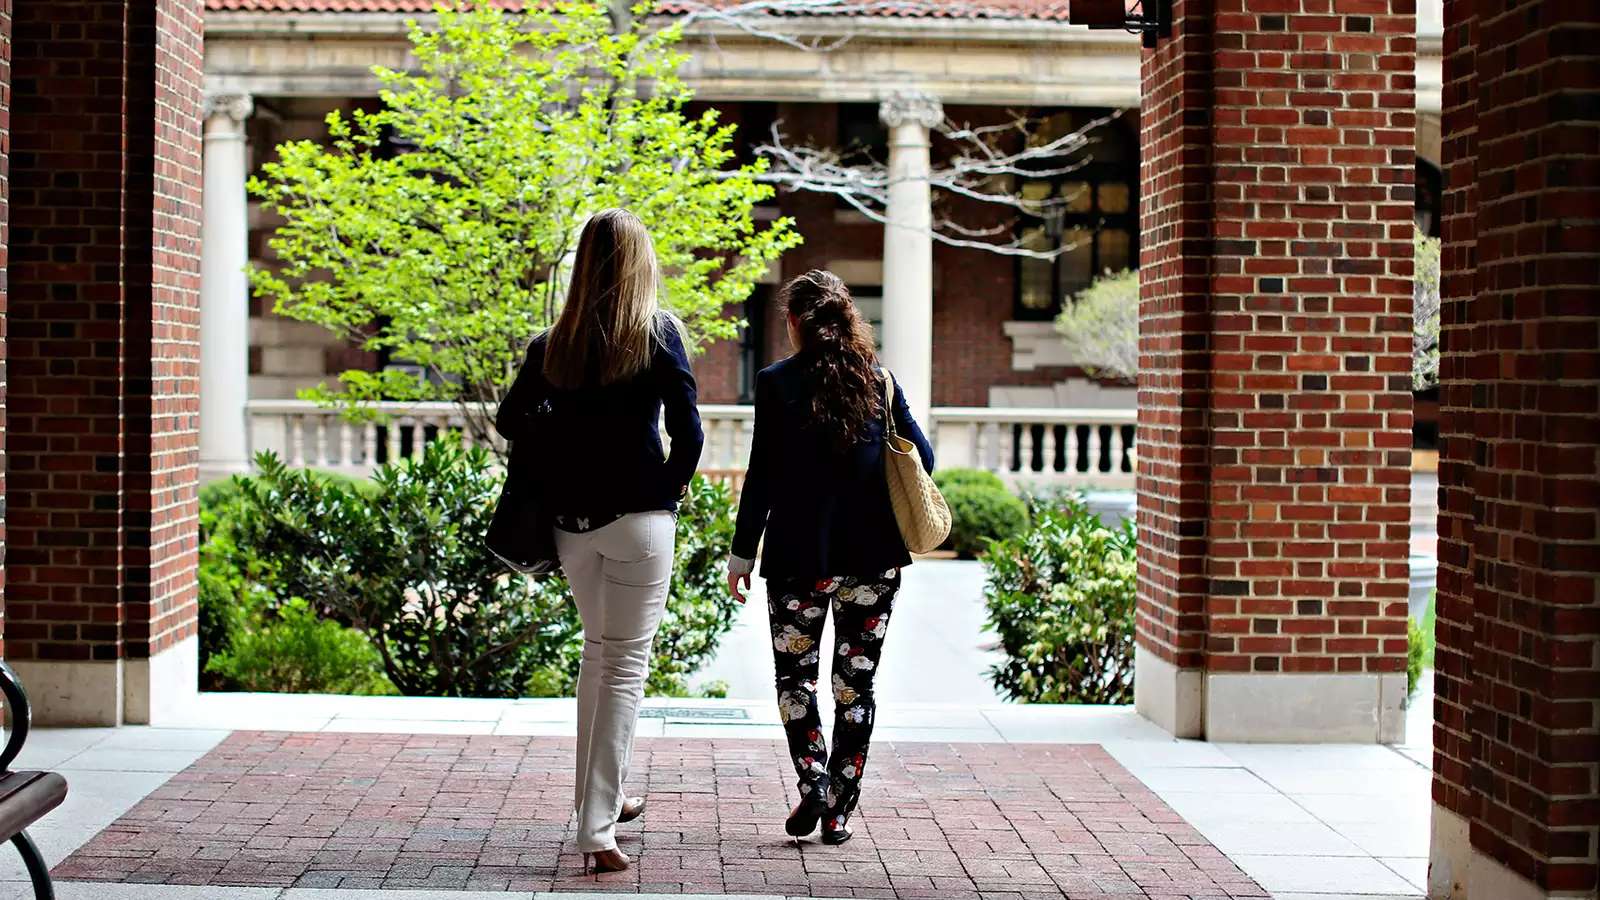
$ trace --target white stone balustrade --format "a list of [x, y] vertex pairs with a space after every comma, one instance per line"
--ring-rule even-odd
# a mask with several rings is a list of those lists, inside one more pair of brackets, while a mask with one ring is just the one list
[[1100, 490], [1132, 490], [1134, 485], [1134, 440], [1135, 410], [972, 407], [943, 407], [932, 410], [932, 431], [939, 468], [975, 468], [993, 471], [1014, 486], [1064, 486]]
[[466, 422], [457, 405], [444, 402], [379, 404], [383, 418], [368, 422], [349, 422], [338, 410], [301, 400], [254, 400], [247, 403], [248, 437], [251, 454], [269, 450], [278, 454], [287, 464], [357, 475], [367, 474], [382, 461], [419, 455], [427, 441], [443, 430], [463, 430]]
[[[1105, 490], [1133, 489], [1133, 410], [1026, 408], [945, 407], [932, 409], [929, 436], [934, 441], [940, 468], [968, 467], [992, 470], [1014, 485], [1059, 485]], [[445, 430], [461, 430], [466, 423], [459, 409], [451, 403], [395, 403], [378, 406], [385, 418], [371, 422], [349, 422], [337, 410], [300, 400], [255, 400], [247, 404], [251, 453], [271, 449], [290, 464], [359, 475], [369, 473], [379, 461], [419, 455], [426, 442]], [[751, 406], [705, 404], [700, 409], [706, 442], [699, 469], [737, 482], [747, 463], [754, 420]]]

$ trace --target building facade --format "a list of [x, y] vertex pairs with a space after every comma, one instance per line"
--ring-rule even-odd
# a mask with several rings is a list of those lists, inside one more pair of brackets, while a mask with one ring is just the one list
[[[739, 339], [712, 344], [696, 363], [704, 402], [715, 404], [749, 403], [755, 371], [786, 354], [787, 336], [772, 296], [780, 282], [813, 267], [828, 267], [844, 277], [879, 332], [886, 358], [919, 406], [1111, 409], [1132, 415], [1133, 386], [1087, 378], [1053, 331], [1052, 320], [1064, 301], [1098, 274], [1139, 265], [1140, 47], [1135, 36], [1067, 25], [1063, 3], [998, 3], [956, 7], [955, 15], [915, 3], [891, 12], [786, 17], [769, 28], [830, 49], [802, 49], [708, 18], [688, 32], [685, 79], [696, 92], [695, 108], [716, 107], [724, 121], [736, 123], [743, 157], [776, 126], [793, 142], [869, 154], [880, 161], [918, 157], [936, 168], [951, 149], [933, 127], [942, 119], [975, 126], [1032, 117], [1041, 134], [1058, 134], [1109, 114], [1082, 168], [1068, 175], [1018, 181], [1023, 195], [1075, 198], [1059, 221], [1015, 221], [1015, 233], [1029, 248], [1074, 247], [1053, 261], [1022, 258], [919, 239], [910, 228], [887, 229], [831, 195], [782, 190], [761, 213], [792, 217], [805, 243], [787, 254], [745, 303], [726, 312], [751, 323]], [[427, 0], [209, 0], [206, 25], [207, 142], [223, 159], [207, 168], [208, 272], [207, 304], [217, 337], [206, 373], [207, 384], [228, 384], [211, 398], [210, 431], [221, 443], [206, 450], [209, 468], [238, 467], [249, 451], [238, 424], [246, 401], [281, 401], [348, 368], [378, 367], [392, 362], [349, 346], [318, 327], [277, 317], [247, 294], [238, 274], [247, 263], [270, 264], [271, 216], [244, 198], [244, 179], [285, 140], [323, 138], [327, 112], [377, 103], [372, 66], [406, 67], [405, 21], [429, 10]], [[1418, 38], [1415, 142], [1424, 182], [1439, 160], [1438, 16], [1423, 15]], [[992, 211], [925, 189], [888, 213], [896, 222], [918, 222], [936, 213], [969, 224], [994, 224]]]

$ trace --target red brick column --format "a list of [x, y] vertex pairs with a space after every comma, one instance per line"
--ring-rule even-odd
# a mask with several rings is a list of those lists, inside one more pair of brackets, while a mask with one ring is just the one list
[[1411, 219], [1414, 111], [1414, 17], [1408, 0], [1333, 0], [1321, 3], [1177, 0], [1175, 34], [1146, 53], [1143, 65], [1140, 442], [1138, 520], [1141, 532], [1138, 704], [1144, 714], [1180, 735], [1235, 739], [1390, 741], [1402, 736], [1409, 516]]
[[88, 723], [150, 720], [154, 706], [194, 689], [197, 437], [200, 7], [198, 0], [67, 0], [22, 6], [15, 17], [9, 325], [9, 466], [8, 651], [45, 721]]
[[[9, 236], [9, 169], [11, 122], [11, 0], [0, 0], [0, 635], [3, 635], [5, 574], [4, 569], [6, 545], [6, 484], [5, 480], [6, 356], [7, 284]], [[4, 642], [0, 639], [0, 657], [4, 657]]]
[[[199, 352], [203, 9], [200, 0], [131, 1], [130, 67], [140, 74], [130, 81], [128, 128], [130, 146], [140, 148], [134, 163], [138, 176], [130, 179], [128, 220], [140, 222], [142, 234], [127, 243], [139, 253], [137, 290], [127, 294], [124, 434], [128, 435], [128, 481], [123, 488], [136, 517], [128, 540], [125, 646], [132, 681], [148, 670], [148, 683], [129, 693], [129, 719], [149, 720], [152, 706], [172, 700], [162, 692], [192, 686], [197, 672], [199, 416]], [[166, 659], [166, 672], [159, 671], [158, 659]]]
[[1600, 543], [1600, 230], [1600, 49], [1600, 9], [1589, 3], [1556, 8], [1534, 0], [1446, 0], [1444, 126], [1446, 191], [1444, 208], [1441, 502], [1435, 724], [1435, 769], [1431, 896], [1504, 899], [1593, 896], [1600, 879]]

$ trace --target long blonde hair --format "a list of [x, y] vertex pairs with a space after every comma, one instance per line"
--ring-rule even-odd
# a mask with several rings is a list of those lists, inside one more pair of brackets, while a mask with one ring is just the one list
[[659, 300], [660, 273], [651, 238], [643, 223], [627, 209], [613, 208], [594, 213], [584, 225], [577, 247], [570, 286], [562, 313], [548, 334], [543, 369], [546, 379], [557, 388], [571, 389], [594, 384], [605, 385], [627, 380], [648, 369], [663, 329], [682, 329], [675, 318], [662, 313]]

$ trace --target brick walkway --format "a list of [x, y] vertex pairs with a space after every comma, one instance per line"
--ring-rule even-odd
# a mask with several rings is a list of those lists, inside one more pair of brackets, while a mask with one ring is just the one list
[[571, 801], [571, 739], [240, 732], [179, 774], [57, 867], [59, 879], [241, 886], [752, 893], [849, 897], [960, 898], [1218, 898], [1268, 895], [1096, 745], [884, 743], [874, 747], [854, 841], [837, 848], [787, 838], [781, 824], [793, 796], [792, 773], [779, 743], [754, 740], [651, 739], [639, 741], [631, 785], [648, 791], [650, 806], [642, 820], [620, 828], [620, 845], [637, 859], [629, 873], [584, 877], [567, 822]]

